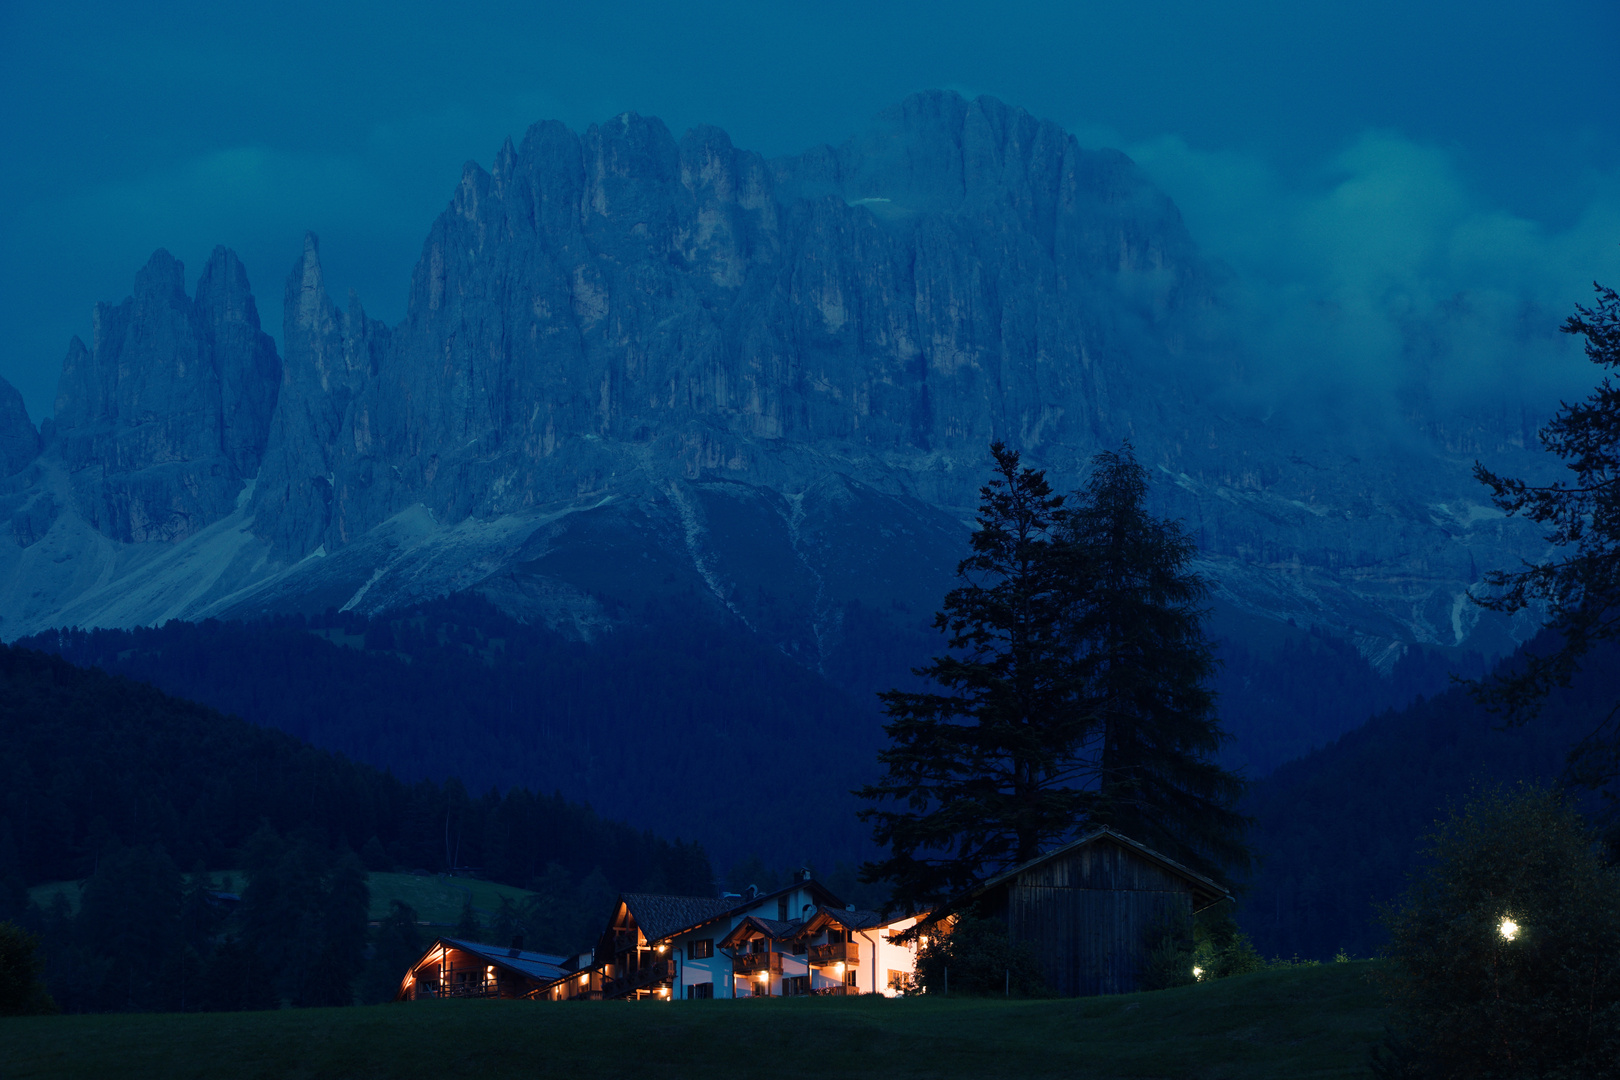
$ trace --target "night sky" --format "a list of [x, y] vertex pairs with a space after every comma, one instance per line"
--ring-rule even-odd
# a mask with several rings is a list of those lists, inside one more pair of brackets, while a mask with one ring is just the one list
[[[0, 375], [20, 388], [35, 419], [48, 415], [69, 336], [87, 336], [92, 303], [127, 296], [134, 273], [160, 245], [185, 261], [192, 284], [213, 244], [233, 246], [245, 259], [268, 331], [279, 337], [281, 285], [308, 228], [318, 231], [333, 292], [356, 288], [370, 313], [392, 322], [402, 317], [407, 279], [431, 220], [446, 204], [467, 158], [488, 165], [503, 138], [552, 117], [579, 128], [628, 110], [661, 117], [676, 134], [699, 122], [724, 127], [737, 145], [777, 155], [844, 139], [910, 92], [933, 87], [994, 96], [1065, 125], [1086, 145], [1116, 145], [1138, 159], [1178, 202], [1203, 247], [1238, 271], [1233, 315], [1279, 382], [1380, 382], [1399, 361], [1394, 326], [1446, 304], [1455, 341], [1441, 379], [1462, 386], [1543, 375], [1541, 392], [1592, 381], [1567, 354], [1506, 345], [1502, 328], [1516, 318], [1556, 325], [1597, 279], [1620, 284], [1620, 8], [1613, 0], [1536, 4], [1494, 2], [1212, 3], [623, 4], [386, 4], [26, 4], [6, 0], [0, 17]], [[1310, 314], [1325, 303], [1356, 316], [1357, 334], [1320, 335]]]

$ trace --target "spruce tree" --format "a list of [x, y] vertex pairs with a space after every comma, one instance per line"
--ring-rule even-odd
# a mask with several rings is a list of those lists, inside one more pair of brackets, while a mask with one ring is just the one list
[[860, 811], [889, 857], [863, 867], [862, 880], [889, 883], [892, 906], [917, 911], [1103, 823], [1206, 872], [1244, 861], [1243, 818], [1232, 809], [1242, 782], [1209, 758], [1223, 740], [1206, 683], [1215, 661], [1202, 631], [1204, 584], [1187, 567], [1195, 549], [1179, 526], [1154, 518], [1145, 508], [1146, 477], [1128, 450], [1097, 456], [1089, 483], [1072, 501], [1053, 493], [1042, 472], [1021, 466], [1017, 452], [993, 444], [994, 478], [984, 487], [969, 556], [957, 568], [961, 584], [947, 595], [933, 625], [947, 635], [948, 652], [915, 671], [938, 689], [883, 693], [890, 746], [879, 754], [887, 773], [856, 794], [873, 804]]
[[[1491, 490], [1493, 502], [1509, 515], [1520, 515], [1546, 527], [1545, 539], [1555, 549], [1553, 556], [1515, 570], [1492, 570], [1483, 575], [1492, 592], [1471, 598], [1486, 609], [1512, 614], [1540, 609], [1552, 634], [1546, 648], [1538, 642], [1491, 678], [1473, 684], [1477, 699], [1516, 725], [1533, 719], [1554, 687], [1565, 687], [1596, 644], [1620, 637], [1620, 388], [1611, 377], [1620, 370], [1620, 293], [1596, 284], [1597, 302], [1593, 308], [1578, 306], [1560, 330], [1584, 338], [1586, 358], [1605, 372], [1598, 385], [1582, 402], [1563, 403], [1558, 413], [1538, 434], [1544, 447], [1564, 461], [1572, 479], [1539, 485], [1500, 475], [1475, 462], [1474, 476]], [[1569, 780], [1598, 790], [1620, 779], [1620, 705], [1618, 701], [1605, 718], [1569, 755]]]
[[1091, 717], [1070, 661], [1065, 620], [1075, 601], [1055, 537], [1062, 521], [1064, 497], [1054, 494], [1041, 472], [1021, 466], [1018, 453], [998, 443], [990, 447], [996, 474], [984, 488], [970, 553], [958, 566], [959, 586], [948, 593], [933, 625], [947, 634], [948, 652], [915, 672], [938, 685], [937, 691], [882, 693], [891, 745], [879, 755], [887, 775], [856, 793], [873, 804], [860, 812], [891, 856], [862, 868], [863, 881], [890, 883], [893, 902], [905, 909], [921, 908], [970, 885], [991, 871], [1035, 857], [1045, 845], [1069, 836], [1090, 800], [1087, 763], [1082, 756]]
[[1243, 781], [1213, 759], [1226, 737], [1218, 723], [1215, 694], [1209, 687], [1217, 662], [1203, 626], [1209, 585], [1189, 568], [1197, 547], [1179, 523], [1154, 516], [1147, 507], [1148, 478], [1127, 443], [1117, 452], [1099, 453], [1085, 485], [1064, 513], [1058, 551], [1067, 564], [1070, 592], [1077, 597], [1068, 620], [1070, 656], [1086, 689], [1096, 796], [1088, 804], [1088, 825], [1105, 825], [1208, 875], [1246, 865], [1248, 857], [1241, 837], [1248, 822], [1234, 809]]

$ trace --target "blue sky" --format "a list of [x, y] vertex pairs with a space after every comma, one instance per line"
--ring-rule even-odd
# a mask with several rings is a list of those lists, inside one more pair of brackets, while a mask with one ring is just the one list
[[[332, 285], [356, 288], [371, 314], [397, 321], [417, 250], [469, 158], [488, 164], [501, 140], [546, 117], [580, 127], [628, 109], [662, 118], [676, 132], [699, 122], [724, 127], [738, 145], [777, 155], [844, 139], [905, 94], [933, 86], [995, 96], [1063, 124], [1088, 145], [1116, 145], [1133, 154], [1180, 204], [1201, 244], [1237, 269], [1247, 291], [1236, 307], [1281, 382], [1339, 377], [1377, 382], [1394, 362], [1392, 328], [1416, 311], [1465, 309], [1447, 378], [1463, 384], [1550, 363], [1504, 344], [1501, 330], [1528, 308], [1554, 325], [1595, 279], [1620, 279], [1620, 6], [1609, 0], [1536, 5], [1492, 2], [1132, 3], [503, 4], [327, 3], [3, 4], [0, 16], [0, 374], [21, 389], [36, 420], [48, 413], [68, 337], [87, 334], [93, 302], [121, 299], [152, 249], [167, 246], [195, 275], [215, 242], [234, 247], [245, 259], [268, 329], [279, 336], [281, 285], [307, 227], [319, 232]], [[1333, 335], [1313, 331], [1311, 314], [1328, 302], [1344, 315]]]

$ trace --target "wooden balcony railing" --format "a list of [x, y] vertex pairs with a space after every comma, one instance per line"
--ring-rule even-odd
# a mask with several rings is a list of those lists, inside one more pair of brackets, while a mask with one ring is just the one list
[[734, 972], [738, 975], [746, 975], [764, 971], [772, 973], [780, 973], [782, 969], [782, 954], [774, 952], [740, 953], [734, 957]]
[[620, 997], [636, 991], [670, 981], [674, 978], [676, 970], [674, 959], [659, 959], [654, 960], [614, 978], [604, 981], [603, 996], [607, 998]]
[[856, 964], [860, 962], [859, 944], [855, 942], [841, 942], [809, 946], [809, 963], [813, 966], [824, 966], [837, 963]]
[[836, 985], [832, 986], [818, 987], [810, 990], [811, 996], [857, 996], [860, 992], [859, 988], [846, 985]]

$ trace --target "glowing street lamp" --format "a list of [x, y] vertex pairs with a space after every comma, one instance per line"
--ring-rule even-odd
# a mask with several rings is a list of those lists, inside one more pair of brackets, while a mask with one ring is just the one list
[[1520, 928], [1518, 924], [1510, 918], [1504, 918], [1498, 928], [1500, 936], [1505, 940], [1510, 942], [1516, 939], [1520, 932]]
[[1195, 965], [1192, 969], [1192, 973], [1196, 981], [1201, 981], [1203, 977], [1204, 971], [1201, 967]]

